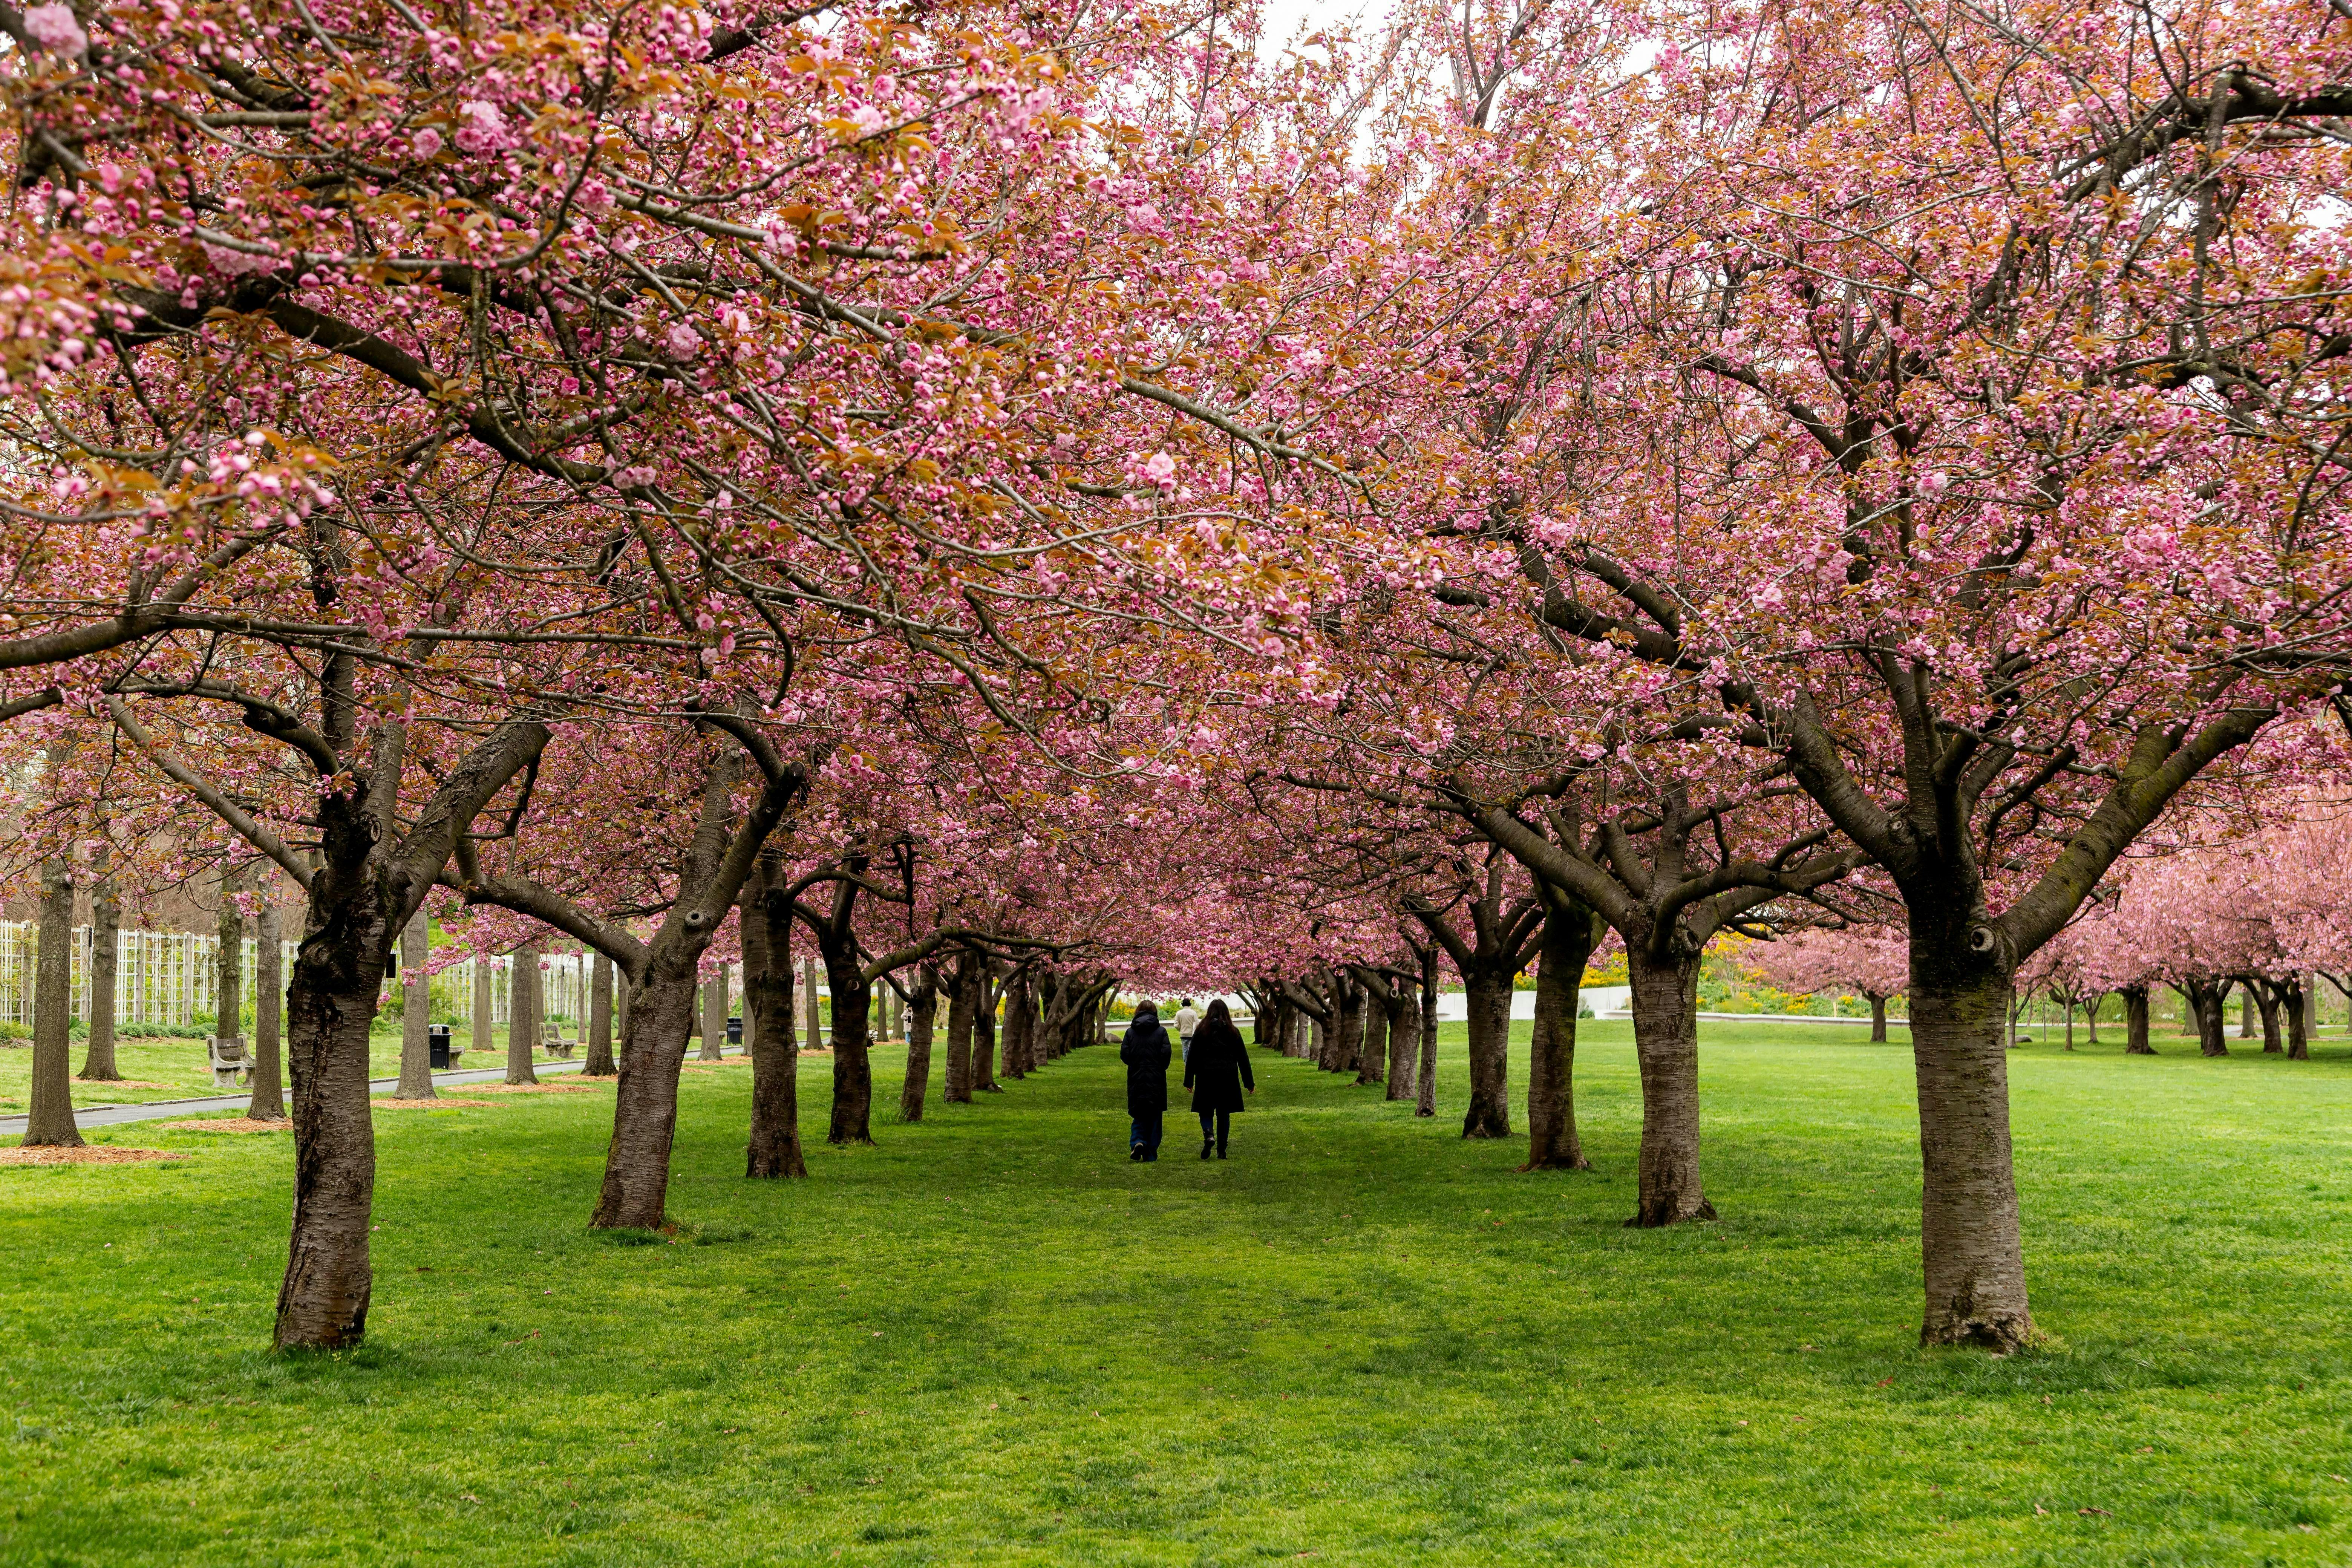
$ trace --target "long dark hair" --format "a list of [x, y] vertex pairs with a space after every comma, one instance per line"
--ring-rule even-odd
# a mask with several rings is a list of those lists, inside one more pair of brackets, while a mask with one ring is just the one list
[[1205, 1021], [1210, 1024], [1230, 1026], [1232, 1023], [1230, 1012], [1223, 999], [1220, 996], [1211, 1002], [1207, 1010]]

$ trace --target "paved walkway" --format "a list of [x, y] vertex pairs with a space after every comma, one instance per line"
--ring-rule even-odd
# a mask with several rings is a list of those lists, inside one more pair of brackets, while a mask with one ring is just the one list
[[[192, 1116], [225, 1110], [242, 1110], [251, 1103], [249, 1090], [229, 1095], [77, 1108], [76, 1125], [81, 1130], [144, 1121]], [[492, 1068], [451, 1070], [432, 1075], [436, 1088], [503, 1081], [507, 1072], [503, 1065]], [[538, 1074], [577, 1071], [583, 1064], [577, 1060], [555, 1060], [533, 1064]], [[0, 1135], [22, 1134], [26, 1129], [26, 1116], [0, 1117]], [[385, 1094], [397, 1086], [396, 1077], [371, 1080], [371, 1093]]]

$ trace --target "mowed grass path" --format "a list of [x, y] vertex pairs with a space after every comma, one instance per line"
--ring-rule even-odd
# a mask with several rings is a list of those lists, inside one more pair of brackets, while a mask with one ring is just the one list
[[[0, 1563], [1244, 1563], [1311, 1556], [1325, 1563], [2344, 1563], [2352, 1546], [2352, 1389], [2346, 1342], [2352, 1058], [2199, 1060], [2168, 1035], [2156, 1060], [2032, 1047], [2013, 1057], [2015, 1119], [2035, 1309], [2053, 1347], [2008, 1361], [1916, 1350], [1917, 1173], [1909, 1052], [1829, 1026], [1711, 1029], [1703, 1043], [1707, 1184], [1723, 1221], [1660, 1234], [1625, 1231], [1640, 1114], [1626, 1025], [1586, 1025], [1577, 1088], [1592, 1174], [1517, 1175], [1521, 1147], [1461, 1142], [1462, 1052], [1446, 1052], [1438, 1121], [1259, 1051], [1260, 1092], [1226, 1163], [1200, 1163], [1179, 1115], [1161, 1164], [1129, 1165], [1114, 1050], [1090, 1047], [972, 1109], [940, 1105], [920, 1127], [878, 1124], [879, 1148], [811, 1151], [812, 1182], [743, 1182], [744, 1068], [688, 1075], [671, 1202], [680, 1242], [624, 1246], [584, 1230], [609, 1122], [610, 1091], [521, 1097], [492, 1108], [380, 1114], [377, 1286], [368, 1348], [340, 1359], [283, 1362], [262, 1352], [287, 1227], [288, 1141], [122, 1128], [108, 1141], [190, 1152], [173, 1166], [0, 1170], [0, 1357], [6, 1390]], [[828, 1062], [807, 1058], [802, 1103], [821, 1139]]]

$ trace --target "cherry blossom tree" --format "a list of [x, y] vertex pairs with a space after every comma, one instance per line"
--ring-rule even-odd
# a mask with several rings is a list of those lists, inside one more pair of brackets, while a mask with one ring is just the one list
[[1776, 988], [1801, 995], [1832, 990], [1850, 992], [1864, 996], [1872, 1005], [1872, 1042], [1886, 1041], [1886, 1002], [1902, 992], [1908, 980], [1907, 940], [1900, 930], [1882, 926], [1801, 930], [1743, 951], [1742, 966]]

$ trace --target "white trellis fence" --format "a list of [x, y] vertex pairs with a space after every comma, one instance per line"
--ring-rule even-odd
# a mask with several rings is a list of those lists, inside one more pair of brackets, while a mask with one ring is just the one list
[[[200, 1016], [217, 1013], [218, 939], [207, 933], [124, 929], [117, 933], [116, 1023], [188, 1026]], [[503, 1026], [509, 1019], [512, 959], [503, 956], [485, 960], [468, 959], [434, 973], [429, 982], [430, 1014], [462, 1024], [470, 1021], [476, 969], [482, 963], [489, 964], [493, 1023]], [[0, 921], [0, 1022], [31, 1027], [39, 928], [33, 922]], [[544, 1013], [552, 1019], [579, 1020], [586, 1016], [590, 960], [575, 952], [541, 954]], [[74, 927], [70, 1016], [82, 1020], [89, 1016], [92, 929]], [[243, 993], [248, 1016], [254, 994], [256, 942], [248, 937], [242, 944]], [[290, 975], [298, 944], [281, 942], [281, 974]]]

